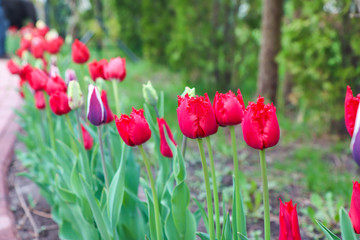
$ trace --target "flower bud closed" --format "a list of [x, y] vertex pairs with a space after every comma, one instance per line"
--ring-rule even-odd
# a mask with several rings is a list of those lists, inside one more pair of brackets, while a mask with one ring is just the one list
[[351, 203], [350, 207], [349, 216], [351, 220], [355, 233], [360, 234], [360, 186], [359, 182], [355, 181], [353, 184], [353, 190], [352, 194]]
[[90, 134], [83, 125], [84, 124], [81, 124], [82, 138], [83, 136], [84, 147], [86, 150], [90, 150], [93, 146], [93, 139]]
[[67, 92], [69, 103], [69, 105], [72, 110], [76, 109], [80, 107], [84, 104], [83, 96], [79, 83], [76, 81], [70, 81], [68, 87]]
[[86, 45], [78, 40], [79, 39], [76, 39], [73, 44], [72, 47], [72, 56], [73, 62], [80, 64], [86, 63], [89, 59], [90, 57], [90, 53]]
[[34, 98], [35, 96], [35, 105], [37, 109], [41, 110], [45, 108], [45, 99], [43, 91], [38, 91], [37, 93], [36, 91]]
[[147, 103], [152, 106], [156, 107], [158, 102], [158, 96], [156, 91], [153, 87], [150, 81], [149, 80], [147, 84], [143, 84], [143, 89], [142, 87], [143, 92], [143, 96], [146, 102]]
[[187, 86], [186, 86], [184, 91], [181, 95], [183, 98], [187, 93], [189, 97], [194, 97], [196, 96], [195, 92], [195, 88], [190, 88]]
[[172, 158], [173, 156], [173, 154], [170, 147], [165, 135], [164, 126], [166, 131], [166, 132], [170, 141], [176, 146], [177, 144], [174, 139], [171, 131], [167, 123], [164, 118], [158, 118], [157, 121], [158, 121], [160, 140], [160, 150], [161, 154], [165, 157]]
[[107, 117], [106, 115], [106, 111], [99, 92], [97, 88], [93, 85], [89, 85], [88, 93], [87, 114], [88, 119], [93, 125], [98, 126], [106, 122]]
[[66, 93], [65, 92], [57, 91], [50, 96], [49, 102], [51, 110], [57, 115], [61, 115], [66, 114], [71, 111], [71, 110], [68, 104], [68, 98]]
[[280, 210], [279, 215], [280, 231], [279, 240], [301, 240], [301, 237], [299, 229], [298, 218], [296, 207], [296, 203], [293, 207], [292, 200], [288, 202], [283, 203], [280, 198]]

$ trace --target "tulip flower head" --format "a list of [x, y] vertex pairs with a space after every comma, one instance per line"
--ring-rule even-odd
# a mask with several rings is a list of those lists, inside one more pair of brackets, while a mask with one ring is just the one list
[[355, 124], [355, 122], [357, 114], [360, 98], [360, 94], [359, 94], [355, 97], [354, 97], [351, 89], [350, 86], [347, 86], [347, 90], [345, 98], [345, 123], [347, 130], [351, 137], [353, 135]]
[[88, 96], [87, 115], [88, 119], [93, 125], [98, 126], [106, 122], [107, 116], [107, 114], [102, 100], [99, 92], [96, 86], [90, 84], [88, 90]]
[[69, 105], [72, 110], [76, 109], [82, 106], [84, 102], [83, 97], [83, 96], [79, 83], [76, 81], [70, 81], [69, 83], [67, 92]]
[[107, 60], [105, 59], [103, 59], [99, 61], [94, 60], [94, 61], [88, 64], [89, 72], [92, 79], [95, 82], [97, 78], [101, 78], [105, 79], [104, 70], [107, 64]]
[[19, 66], [14, 60], [10, 59], [7, 63], [8, 70], [9, 70], [11, 74], [19, 74], [21, 69], [20, 68]]
[[118, 132], [124, 142], [129, 146], [135, 146], [140, 145], [144, 143], [150, 139], [151, 135], [151, 131], [149, 127], [148, 123], [144, 116], [143, 109], [136, 110], [134, 107], [130, 115], [121, 114], [119, 119], [115, 114], [115, 121]]
[[354, 183], [353, 181], [353, 190], [352, 194], [351, 203], [350, 207], [349, 216], [351, 220], [354, 230], [356, 234], [360, 234], [360, 186], [359, 182], [355, 181]]
[[93, 139], [90, 134], [83, 125], [84, 124], [81, 124], [82, 138], [83, 136], [84, 147], [86, 150], [90, 150], [93, 146]]
[[47, 82], [46, 89], [46, 93], [47, 91], [48, 95], [52, 95], [54, 93], [58, 91], [66, 92], [67, 91], [67, 87], [65, 82], [64, 81], [59, 75], [54, 75], [56, 76], [52, 76]]
[[279, 240], [301, 240], [301, 237], [299, 229], [298, 218], [296, 207], [296, 203], [294, 206], [292, 203], [292, 199], [288, 202], [283, 203], [280, 198], [280, 210], [279, 215], [280, 231]]
[[101, 98], [105, 108], [106, 114], [107, 115], [105, 123], [109, 123], [113, 121], [114, 120], [114, 116], [109, 106], [107, 98], [107, 94], [105, 90], [102, 90], [101, 93]]
[[39, 91], [35, 93], [35, 105], [37, 109], [41, 110], [45, 108], [45, 99], [43, 91]]
[[55, 54], [59, 53], [60, 50], [64, 42], [64, 41], [61, 37], [57, 36], [59, 37], [52, 38], [48, 40], [47, 41], [46, 50], [51, 54]]
[[77, 80], [77, 77], [75, 71], [72, 69], [67, 69], [65, 72], [65, 83], [68, 84], [69, 84], [70, 81]]
[[71, 111], [71, 110], [68, 103], [68, 97], [66, 93], [61, 91], [57, 91], [50, 96], [49, 102], [51, 110], [57, 115], [61, 115], [66, 114]]
[[34, 91], [38, 91], [43, 90], [46, 88], [48, 81], [48, 77], [46, 73], [43, 70], [36, 68], [32, 70], [30, 74], [29, 83], [31, 87]]
[[154, 106], [157, 106], [158, 100], [158, 96], [156, 91], [153, 87], [150, 80], [149, 82], [148, 80], [148, 84], [143, 84], [142, 92], [143, 90], [143, 96], [147, 104]]
[[165, 127], [165, 129], [170, 141], [176, 146], [177, 146], [177, 144], [174, 139], [171, 131], [167, 123], [164, 118], [158, 118], [157, 120], [159, 128], [160, 140], [160, 150], [161, 154], [165, 157], [172, 158], [173, 156], [173, 154], [169, 145], [166, 138], [164, 129]]
[[245, 107], [243, 99], [240, 91], [239, 88], [237, 92], [237, 96], [231, 91], [225, 94], [220, 93], [216, 92], [213, 105], [216, 118], [217, 121], [220, 126], [224, 126], [235, 125], [239, 124], [242, 122], [245, 110]]
[[72, 58], [75, 63], [82, 64], [87, 62], [88, 61], [90, 57], [90, 53], [86, 45], [78, 40], [79, 39], [76, 39], [73, 44], [72, 47]]
[[243, 136], [245, 141], [250, 147], [261, 150], [274, 146], [278, 143], [280, 136], [280, 130], [276, 114], [276, 108], [271, 104], [264, 104], [264, 98], [260, 96], [259, 97], [256, 103], [250, 102], [246, 109], [242, 124]]
[[187, 93], [184, 97], [178, 96], [178, 104], [177, 113], [180, 129], [185, 136], [193, 139], [206, 137], [216, 133], [218, 129], [218, 125], [216, 119], [214, 111], [207, 93], [206, 92], [204, 96], [189, 97]]
[[36, 37], [32, 39], [31, 46], [31, 51], [32, 55], [36, 58], [43, 58], [43, 56], [45, 49], [45, 40], [41, 37]]
[[112, 58], [109, 62], [105, 67], [104, 69], [104, 73], [105, 79], [109, 80], [113, 79], [117, 80], [122, 81], [125, 79], [126, 75], [126, 62], [125, 58], [122, 58], [118, 57], [116, 58]]

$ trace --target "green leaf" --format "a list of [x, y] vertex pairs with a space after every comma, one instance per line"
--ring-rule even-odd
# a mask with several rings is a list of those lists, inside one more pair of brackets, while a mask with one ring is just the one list
[[209, 223], [208, 216], [204, 208], [200, 202], [196, 199], [193, 199], [198, 207], [200, 211], [201, 216], [202, 216], [205, 227], [207, 231], [208, 233], [209, 231]]
[[224, 224], [223, 229], [221, 240], [232, 240], [231, 224], [230, 219], [230, 215], [227, 213], [226, 215]]
[[353, 226], [347, 212], [346, 212], [344, 208], [341, 208], [340, 211], [339, 216], [340, 214], [340, 222], [341, 234], [344, 240], [356, 240], [356, 236], [354, 232]]
[[319, 221], [317, 219], [316, 221], [317, 223], [320, 227], [323, 232], [327, 238], [329, 240], [342, 240], [338, 237], [333, 233]]
[[102, 239], [108, 240], [112, 239], [107, 229], [104, 217], [102, 214], [100, 209], [96, 201], [96, 200], [84, 178], [81, 174], [80, 176], [81, 182], [86, 195], [90, 206], [93, 213], [94, 219], [96, 223], [100, 233], [102, 237]]
[[61, 199], [65, 202], [70, 203], [76, 203], [77, 199], [76, 195], [72, 192], [60, 186], [59, 180], [59, 176], [57, 174], [55, 177], [56, 190]]
[[150, 233], [151, 239], [156, 239], [156, 231], [155, 216], [155, 212], [153, 202], [151, 197], [147, 190], [143, 190], [145, 191], [146, 199], [147, 197], [148, 209], [149, 223]]
[[200, 237], [201, 240], [210, 240], [210, 236], [208, 234], [201, 232], [197, 232], [196, 235]]
[[126, 158], [124, 158], [126, 149], [124, 143], [123, 143], [120, 167], [119, 168], [116, 172], [116, 173], [110, 185], [108, 199], [108, 210], [110, 221], [112, 228], [115, 228], [117, 224], [120, 217], [121, 208], [122, 206], [125, 188], [125, 180]]

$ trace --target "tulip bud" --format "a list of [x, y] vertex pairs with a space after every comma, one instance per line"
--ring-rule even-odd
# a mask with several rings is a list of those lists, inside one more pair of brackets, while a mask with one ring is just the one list
[[88, 61], [90, 57], [90, 53], [86, 45], [78, 40], [79, 39], [76, 39], [73, 44], [72, 47], [72, 58], [75, 63], [82, 64]]
[[69, 103], [70, 108], [73, 110], [82, 106], [84, 102], [83, 97], [83, 96], [79, 83], [76, 81], [70, 81], [68, 87], [67, 91]]
[[160, 140], [160, 150], [161, 154], [165, 157], [172, 158], [173, 156], [173, 154], [170, 147], [165, 135], [164, 126], [170, 141], [176, 146], [177, 144], [174, 139], [171, 131], [167, 123], [164, 118], [158, 118], [157, 121], [158, 121]]
[[126, 62], [125, 58], [122, 58], [118, 57], [116, 58], [112, 58], [104, 68], [104, 73], [105, 79], [109, 80], [112, 79], [123, 81], [125, 79], [126, 75]]
[[87, 114], [88, 119], [93, 125], [98, 126], [106, 122], [107, 117], [106, 115], [106, 111], [99, 92], [97, 88], [93, 85], [89, 85], [88, 93], [88, 97]]
[[75, 71], [72, 69], [67, 69], [65, 72], [65, 83], [68, 84], [69, 84], [69, 82], [74, 80], [76, 81], [77, 79]]
[[360, 191], [360, 184], [356, 181], [354, 182], [353, 183], [353, 190], [352, 195], [350, 208], [349, 215], [350, 218], [355, 232], [356, 234], [360, 234]]
[[104, 72], [105, 67], [108, 63], [106, 59], [101, 59], [103, 60], [97, 61], [95, 60], [88, 64], [89, 72], [93, 81], [95, 82], [97, 78], [101, 78], [105, 79]]
[[93, 139], [90, 134], [83, 125], [84, 124], [81, 124], [82, 138], [83, 136], [84, 147], [86, 150], [90, 150], [93, 146]]
[[347, 90], [345, 98], [345, 108], [344, 106], [345, 112], [345, 123], [347, 130], [351, 137], [353, 135], [358, 108], [360, 100], [360, 94], [359, 94], [355, 97], [354, 98], [353, 93], [350, 87], [351, 86], [347, 86]]
[[115, 114], [115, 120], [117, 129], [123, 141], [129, 146], [135, 146], [140, 145], [144, 143], [150, 139], [151, 135], [151, 131], [143, 113], [143, 109], [136, 110], [134, 107], [130, 115], [130, 116], [123, 114], [118, 118]]
[[298, 218], [296, 207], [296, 203], [293, 207], [292, 200], [288, 202], [282, 203], [281, 198], [280, 200], [280, 210], [279, 214], [280, 232], [279, 240], [290, 240], [288, 239], [297, 240], [301, 240], [301, 237], [299, 229]]
[[10, 59], [7, 63], [8, 70], [12, 73], [10, 74], [19, 74], [21, 69], [20, 68], [20, 67], [14, 60]]
[[107, 94], [105, 90], [102, 90], [101, 93], [101, 98], [105, 108], [106, 114], [107, 115], [105, 123], [109, 123], [113, 121], [114, 120], [114, 116], [108, 104], [107, 95]]
[[181, 95], [183, 98], [187, 93], [189, 97], [195, 97], [195, 88], [190, 88], [187, 86], [186, 86], [184, 91]]
[[36, 68], [31, 71], [29, 81], [30, 86], [32, 87], [34, 91], [39, 91], [45, 89], [46, 86], [48, 82], [48, 77], [46, 73], [40, 69]]
[[158, 102], [158, 96], [156, 91], [153, 87], [150, 81], [149, 80], [147, 84], [143, 84], [143, 96], [147, 104], [151, 105], [155, 107], [156, 107]]

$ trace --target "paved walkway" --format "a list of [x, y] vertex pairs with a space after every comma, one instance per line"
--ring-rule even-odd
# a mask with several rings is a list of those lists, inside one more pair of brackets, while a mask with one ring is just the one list
[[17, 91], [18, 82], [19, 82], [18, 76], [12, 76], [9, 72], [6, 65], [7, 60], [0, 60], [0, 240], [5, 239], [7, 240], [18, 239], [16, 231], [14, 218], [12, 213], [9, 209], [7, 181], [7, 176], [8, 168], [11, 162], [14, 151], [14, 145], [16, 138], [16, 133], [19, 128], [15, 121], [14, 109], [21, 107], [22, 100]]

